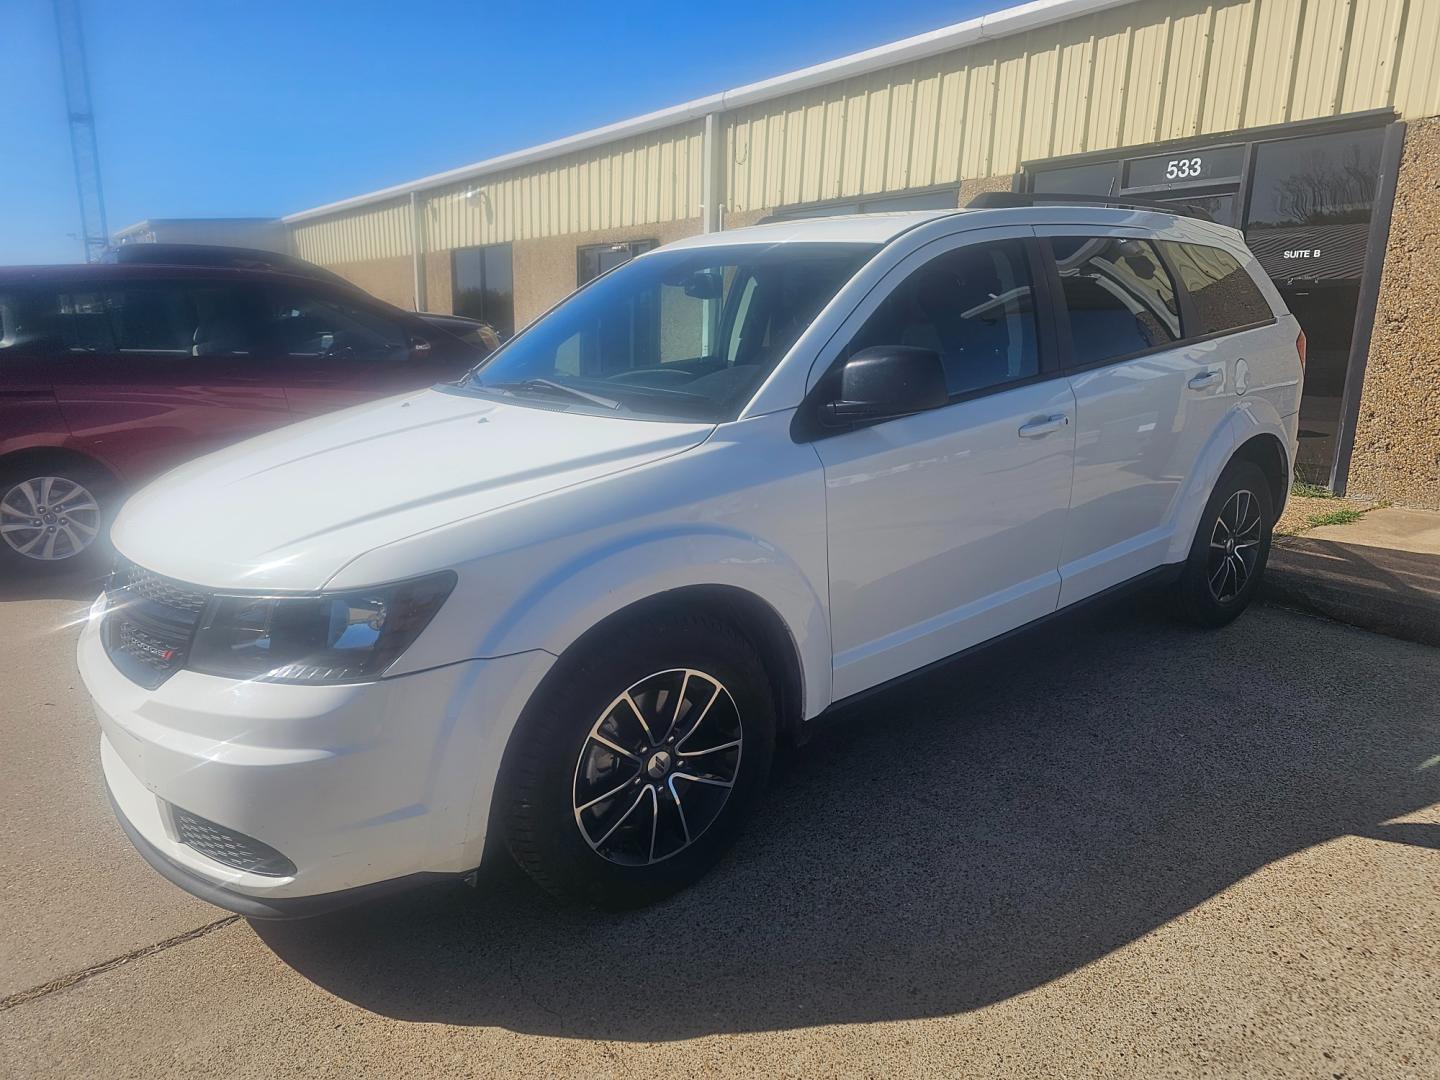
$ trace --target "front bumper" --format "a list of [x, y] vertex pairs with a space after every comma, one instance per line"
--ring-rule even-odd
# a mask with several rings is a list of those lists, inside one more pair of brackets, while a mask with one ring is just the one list
[[303, 918], [335, 911], [361, 902], [435, 881], [455, 879], [453, 874], [418, 873], [391, 880], [313, 896], [279, 897], [255, 897], [211, 880], [172, 859], [145, 838], [120, 809], [113, 796], [107, 789], [112, 809], [120, 826], [137, 851], [150, 866], [174, 885], [216, 906], [249, 918], [278, 920]]
[[[244, 682], [180, 671], [154, 691], [136, 685], [115, 669], [100, 643], [97, 618], [82, 631], [77, 660], [102, 730], [101, 759], [109, 794], [123, 828], [147, 861], [172, 882], [224, 908], [259, 918], [313, 914], [407, 884], [467, 873], [481, 862], [490, 802], [503, 749], [519, 712], [553, 658], [544, 653], [526, 653], [490, 660], [472, 660], [373, 683], [316, 687]], [[275, 849], [294, 864], [293, 874], [258, 874], [227, 864], [180, 840], [176, 812], [181, 810]]]

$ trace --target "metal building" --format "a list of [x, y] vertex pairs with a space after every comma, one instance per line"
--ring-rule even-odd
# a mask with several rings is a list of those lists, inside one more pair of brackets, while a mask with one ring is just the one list
[[1242, 230], [1308, 332], [1309, 356], [1299, 469], [1303, 478], [1354, 493], [1440, 508], [1440, 185], [1440, 0], [1040, 0], [926, 34], [540, 146], [288, 216], [291, 249], [397, 304], [477, 315], [511, 334], [585, 280], [646, 248], [678, 237], [777, 217], [960, 205], [979, 191], [1002, 189], [1132, 195], [1197, 205]]

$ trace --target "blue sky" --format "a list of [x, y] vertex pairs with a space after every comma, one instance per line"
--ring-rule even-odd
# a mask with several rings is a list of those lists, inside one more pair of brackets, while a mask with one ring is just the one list
[[[109, 227], [112, 231], [146, 217], [279, 215], [447, 169], [942, 26], [1009, 5], [1005, 0], [831, 0], [821, 5], [732, 0], [722, 7], [698, 3], [486, 3], [431, 0], [324, 2], [253, 0], [82, 0]], [[81, 260], [79, 227], [51, 0], [0, 0], [0, 37], [7, 45], [0, 70], [0, 113], [5, 119], [7, 153], [0, 157], [0, 264]]]

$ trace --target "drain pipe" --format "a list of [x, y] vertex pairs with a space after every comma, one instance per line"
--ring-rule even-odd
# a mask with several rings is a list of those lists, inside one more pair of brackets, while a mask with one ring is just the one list
[[411, 216], [414, 307], [415, 311], [426, 311], [428, 307], [424, 238], [423, 204], [418, 191], [411, 190], [409, 197]]

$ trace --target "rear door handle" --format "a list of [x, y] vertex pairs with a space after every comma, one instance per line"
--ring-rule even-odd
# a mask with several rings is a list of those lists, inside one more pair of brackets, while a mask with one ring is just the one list
[[1018, 429], [1019, 436], [1023, 438], [1032, 438], [1041, 437], [1059, 430], [1068, 425], [1070, 421], [1067, 414], [1056, 414], [1047, 416], [1037, 417], [1027, 422]]
[[1193, 390], [1201, 390], [1214, 385], [1223, 379], [1223, 371], [1219, 369], [1212, 369], [1192, 377], [1188, 382], [1188, 387]]

